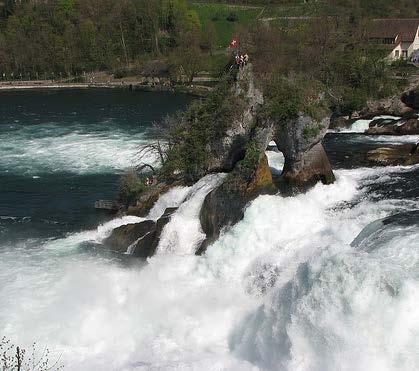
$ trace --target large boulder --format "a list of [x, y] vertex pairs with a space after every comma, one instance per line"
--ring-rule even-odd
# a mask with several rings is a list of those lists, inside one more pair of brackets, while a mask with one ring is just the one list
[[372, 100], [367, 102], [367, 106], [359, 112], [361, 117], [370, 117], [382, 115], [387, 115], [402, 116], [412, 111], [412, 107], [405, 104], [399, 95], [391, 97], [378, 100]]
[[374, 120], [370, 123], [369, 127], [365, 133], [369, 135], [415, 135], [419, 134], [419, 122], [418, 117], [412, 115], [408, 115], [401, 119], [378, 119]]
[[272, 176], [266, 155], [263, 153], [258, 157], [256, 166], [249, 171], [249, 166], [253, 167], [253, 165], [245, 162], [248, 161], [247, 154], [243, 161], [239, 162], [237, 167], [226, 178], [222, 184], [207, 195], [200, 212], [200, 220], [202, 228], [207, 237], [198, 250], [196, 254], [202, 254], [206, 249], [208, 245], [218, 238], [222, 230], [235, 224], [243, 218], [245, 206], [260, 194], [276, 193], [277, 190], [272, 181]]
[[274, 134], [274, 140], [279, 150], [284, 154], [285, 162], [283, 172], [278, 184], [282, 188], [287, 188], [304, 189], [320, 181], [326, 184], [334, 183], [335, 178], [330, 163], [321, 143], [328, 129], [329, 123], [329, 119], [325, 118], [317, 120], [301, 113], [295, 118], [275, 125]]
[[414, 118], [411, 118], [407, 120], [401, 124], [396, 124], [396, 133], [399, 135], [418, 135], [419, 133], [419, 121], [418, 117]]
[[146, 192], [141, 195], [134, 205], [129, 206], [127, 210], [127, 215], [131, 215], [141, 217], [146, 217], [150, 211], [161, 195], [167, 192], [171, 189], [182, 184], [183, 183], [177, 182], [169, 183], [159, 183], [155, 185], [149, 187]]
[[153, 256], [158, 246], [160, 240], [160, 236], [164, 227], [170, 220], [171, 215], [175, 212], [177, 208], [167, 208], [162, 216], [156, 221], [150, 220], [146, 220], [142, 222], [124, 225], [114, 229], [112, 233], [104, 242], [105, 245], [114, 251], [125, 253], [138, 257], [145, 258]]
[[338, 130], [348, 128], [351, 126], [356, 119], [351, 118], [348, 116], [340, 116], [332, 115], [330, 122], [329, 128], [333, 130]]
[[410, 90], [402, 94], [401, 101], [408, 107], [415, 110], [419, 110], [419, 86], [415, 88]]
[[390, 165], [394, 166], [397, 165], [405, 165], [403, 166], [411, 165], [419, 163], [419, 148], [418, 144], [405, 144], [403, 145], [392, 145], [384, 147], [369, 151], [367, 155], [368, 160], [375, 165], [387, 166]]

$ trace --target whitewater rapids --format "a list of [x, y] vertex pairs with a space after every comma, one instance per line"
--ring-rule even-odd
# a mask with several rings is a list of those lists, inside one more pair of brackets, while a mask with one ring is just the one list
[[419, 224], [393, 227], [388, 238], [373, 240], [367, 249], [351, 244], [366, 226], [389, 215], [419, 209], [419, 199], [388, 198], [375, 199], [369, 195], [368, 187], [419, 169], [413, 167], [380, 169], [336, 170], [337, 182], [329, 187], [319, 184], [307, 193], [296, 197], [260, 196], [247, 208], [244, 219], [212, 245], [203, 257], [194, 256], [194, 250], [200, 239], [197, 210], [206, 194], [220, 179], [203, 178], [198, 187], [176, 189], [151, 211], [150, 218], [157, 218], [167, 206], [178, 205], [184, 200], [195, 206], [188, 210], [181, 207], [165, 228], [158, 254], [144, 263], [137, 261], [125, 264], [113, 256], [100, 255], [82, 247], [88, 242], [100, 249], [100, 242], [117, 226], [141, 220], [131, 217], [113, 220], [95, 230], [71, 234], [62, 239], [32, 240], [4, 247], [0, 264], [0, 322], [3, 334], [22, 344], [36, 343], [48, 346], [53, 355], [61, 355], [66, 370], [285, 370], [289, 371], [366, 370], [419, 370], [419, 263]]

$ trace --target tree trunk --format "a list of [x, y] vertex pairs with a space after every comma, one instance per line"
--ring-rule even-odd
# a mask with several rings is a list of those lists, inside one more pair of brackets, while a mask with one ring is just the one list
[[127, 67], [129, 65], [128, 56], [127, 48], [126, 45], [123, 30], [121, 22], [119, 25], [121, 34], [121, 40], [124, 52], [125, 59]]

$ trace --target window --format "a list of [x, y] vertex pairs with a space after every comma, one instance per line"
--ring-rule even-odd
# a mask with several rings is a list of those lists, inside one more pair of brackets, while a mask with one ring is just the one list
[[399, 58], [400, 56], [399, 50], [395, 50], [395, 58]]

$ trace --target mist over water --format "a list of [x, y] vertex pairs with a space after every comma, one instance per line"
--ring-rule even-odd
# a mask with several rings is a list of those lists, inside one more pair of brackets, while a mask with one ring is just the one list
[[[124, 133], [125, 117], [122, 113], [110, 130], [94, 126], [92, 131], [103, 130], [96, 138], [87, 125], [66, 132], [72, 137], [76, 129], [95, 142], [90, 145], [106, 152], [103, 143], [121, 134], [125, 140], [114, 141], [115, 154], [110, 162], [85, 155], [73, 162], [57, 155], [57, 162], [32, 152], [34, 168], [18, 156], [0, 160], [1, 181], [0, 211], [0, 333], [23, 345], [29, 345], [34, 341], [50, 348], [52, 355], [60, 355], [67, 370], [290, 370], [312, 371], [357, 370], [419, 370], [419, 244], [419, 191], [417, 183], [419, 167], [360, 168], [349, 158], [350, 166], [340, 166], [344, 157], [359, 148], [368, 146], [358, 134], [330, 134], [324, 141], [336, 168], [337, 183], [329, 186], [319, 184], [305, 194], [294, 197], [260, 196], [248, 206], [243, 220], [220, 237], [201, 258], [193, 254], [203, 236], [199, 225], [198, 212], [206, 194], [220, 182], [223, 175], [208, 176], [192, 187], [176, 187], [155, 205], [147, 218], [156, 219], [170, 206], [181, 206], [164, 229], [157, 255], [145, 262], [105, 251], [101, 243], [116, 226], [143, 220], [134, 216], [109, 220], [95, 215], [86, 201], [115, 193], [117, 178], [112, 169], [120, 172], [130, 164], [123, 148], [150, 137], [143, 126]], [[279, 173], [284, 165], [280, 153], [269, 151], [270, 166]], [[21, 133], [8, 142], [35, 135], [22, 124]], [[81, 153], [87, 142], [71, 142], [75, 153]], [[44, 205], [49, 196], [59, 203], [59, 207]], [[2, 138], [14, 136], [3, 127], [0, 131]], [[37, 202], [25, 198], [25, 188]], [[48, 224], [40, 219], [53, 220], [62, 224]], [[160, 110], [160, 103], [150, 103], [150, 107]], [[42, 173], [41, 179], [32, 179], [34, 173]], [[33, 185], [44, 180], [40, 189]]]

